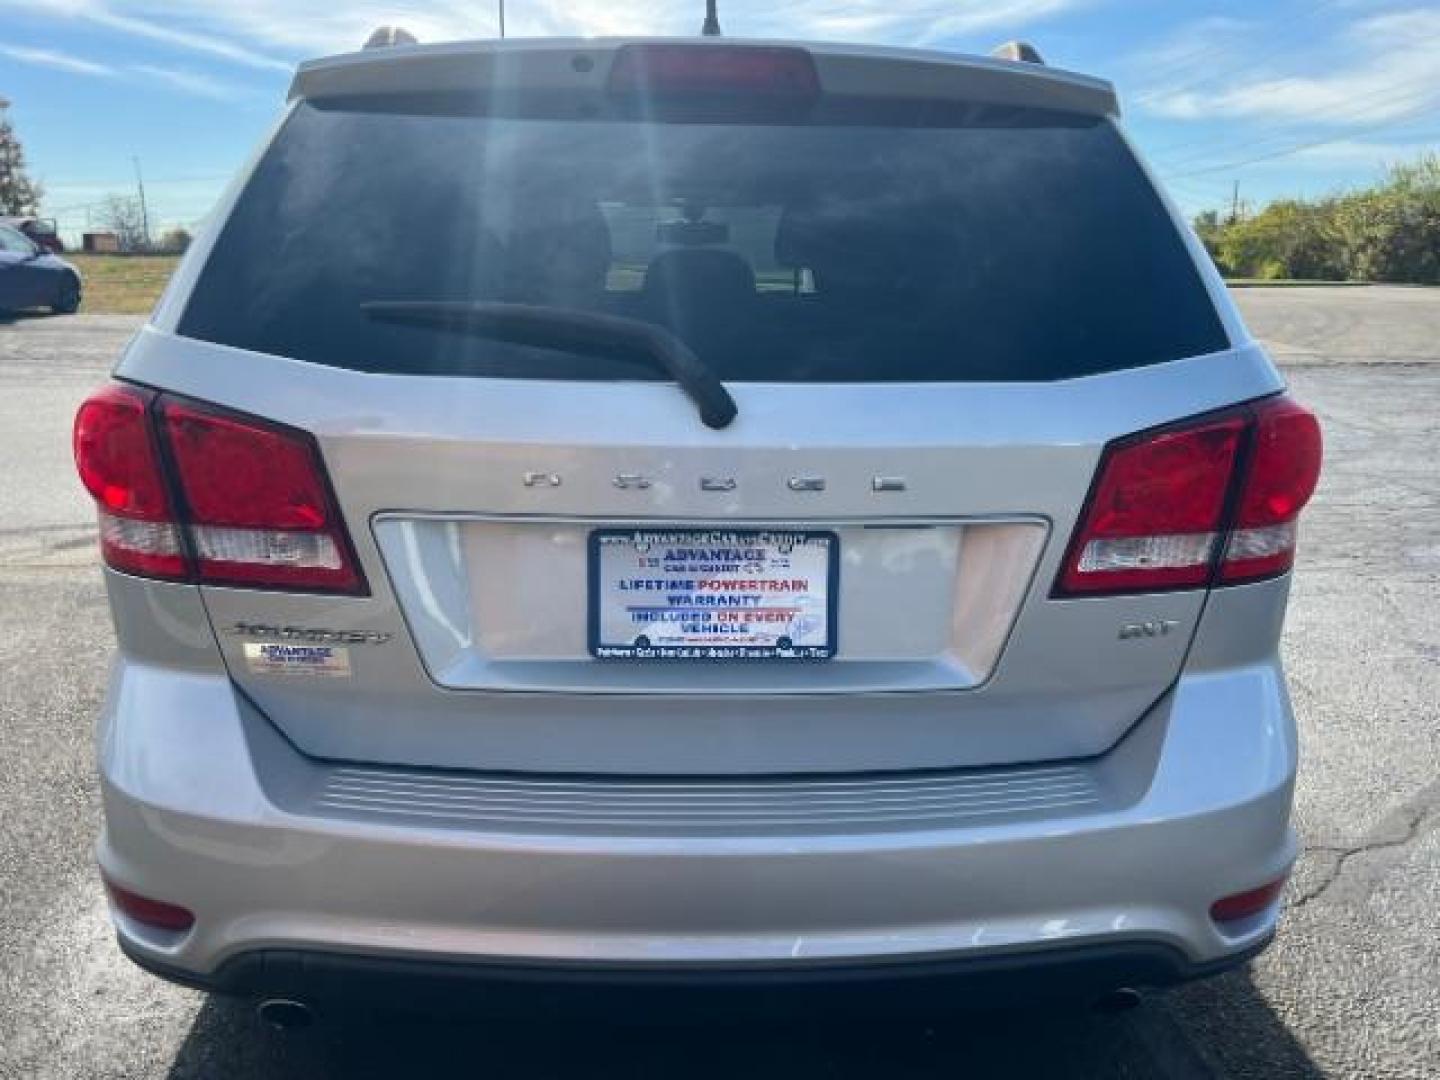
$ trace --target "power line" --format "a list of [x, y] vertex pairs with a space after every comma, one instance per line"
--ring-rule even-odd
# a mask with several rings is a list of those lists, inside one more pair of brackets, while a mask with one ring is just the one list
[[[72, 187], [100, 187], [121, 186], [128, 184], [128, 180], [121, 180], [113, 178], [57, 179], [48, 176], [41, 179], [49, 186]], [[159, 183], [174, 183], [207, 182], [221, 180], [228, 180], [234, 175], [233, 171], [155, 177], [149, 182], [153, 185]]]
[[1212, 179], [1176, 177], [1164, 178], [1165, 186], [1186, 188], [1194, 192], [1204, 193], [1208, 197], [1217, 197], [1229, 189], [1229, 181]]
[[[1430, 119], [1428, 105], [1420, 105], [1399, 116], [1369, 124], [1351, 124], [1321, 136], [1315, 134], [1313, 126], [1309, 128], [1293, 126], [1271, 135], [1238, 143], [1216, 144], [1211, 152], [1189, 156], [1180, 160], [1165, 162], [1155, 161], [1154, 169], [1167, 179], [1201, 176], [1213, 171], [1221, 171], [1256, 158], [1264, 159], [1273, 153], [1278, 156], [1297, 151], [1298, 147], [1338, 143], [1379, 130], [1403, 128]], [[1418, 132], [1405, 134], [1402, 138], [1424, 142], [1429, 136]]]
[[[1148, 91], [1130, 99], [1136, 104], [1143, 104], [1164, 97], [1205, 86], [1230, 77], [1252, 66], [1254, 62], [1250, 55], [1240, 56], [1233, 50], [1225, 50], [1218, 46], [1210, 46], [1189, 54], [1189, 58], [1198, 58], [1208, 52], [1225, 53], [1230, 61], [1197, 78]], [[1293, 31], [1297, 25], [1303, 26], [1306, 21], [1329, 8], [1345, 3], [1350, 0], [1318, 0], [1287, 23], [1290, 33], [1271, 34], [1264, 37], [1267, 55], [1276, 55], [1276, 45], [1292, 46], [1312, 40], [1324, 27], [1317, 28], [1316, 32], [1297, 36]]]
[[[1407, 103], [1400, 114], [1370, 123], [1351, 123], [1320, 139], [1312, 140], [1304, 137], [1297, 126], [1291, 125], [1287, 130], [1228, 146], [1215, 145], [1211, 149], [1232, 155], [1238, 151], [1263, 148], [1262, 157], [1267, 155], [1272, 147], [1278, 150], [1309, 143], [1326, 144], [1340, 141], [1372, 131], [1403, 126], [1427, 118], [1431, 94], [1409, 96], [1386, 101], [1387, 106]], [[1211, 152], [1187, 155], [1164, 164], [1162, 170], [1171, 170], [1174, 176], [1196, 175], [1209, 170], [1208, 162], [1214, 160]], [[1300, 137], [1301, 143], [1284, 143], [1279, 147], [1274, 147], [1275, 142]], [[1196, 167], [1182, 172], [1172, 171], [1191, 165]], [[1367, 109], [1353, 115], [1357, 121]]]
[[1175, 174], [1172, 179], [1181, 179], [1234, 169], [1262, 162], [1280, 159], [1307, 150], [1344, 141], [1356, 135], [1395, 126], [1415, 117], [1406, 117], [1352, 130], [1336, 135], [1291, 146], [1284, 149], [1239, 160], [1192, 170]]
[[[1440, 96], [1440, 89], [1431, 78], [1422, 78], [1384, 88], [1351, 98], [1344, 109], [1328, 111], [1322, 121], [1331, 124], [1337, 120], [1360, 120], [1377, 109], [1426, 103], [1433, 96]], [[1170, 151], [1192, 147], [1191, 152], [1181, 154], [1168, 162], [1168, 167], [1173, 168], [1201, 162], [1213, 152], [1232, 153], [1236, 150], [1263, 145], [1287, 137], [1291, 132], [1281, 131], [1239, 144], [1231, 144], [1210, 139], [1197, 141], [1187, 144], [1175, 144], [1163, 150], [1154, 151], [1157, 158]], [[1412, 93], [1410, 87], [1424, 86], [1420, 94]], [[1359, 102], [1374, 102], [1360, 109], [1353, 108]], [[1413, 111], [1405, 107], [1405, 113]]]

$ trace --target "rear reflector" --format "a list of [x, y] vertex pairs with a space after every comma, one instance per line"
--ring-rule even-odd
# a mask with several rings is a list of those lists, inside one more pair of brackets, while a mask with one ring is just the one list
[[700, 43], [651, 43], [626, 45], [618, 51], [610, 73], [609, 90], [613, 97], [645, 100], [686, 99], [764, 99], [773, 103], [812, 103], [820, 94], [819, 80], [811, 53], [799, 48]]
[[73, 434], [73, 449], [79, 476], [98, 506], [102, 555], [108, 565], [127, 572], [166, 579], [184, 579], [186, 568], [178, 529], [159, 463], [155, 437], [147, 415], [154, 392], [119, 384], [108, 386], [85, 400], [76, 415]]
[[1282, 395], [1123, 439], [1109, 444], [1056, 585], [1055, 595], [1126, 593], [1202, 587], [1217, 579], [1224, 584], [1256, 580], [1285, 572], [1293, 562], [1296, 517], [1313, 493], [1320, 467], [1320, 434], [1314, 415]]
[[1283, 877], [1277, 880], [1250, 890], [1224, 897], [1216, 901], [1210, 908], [1211, 919], [1218, 923], [1232, 922], [1247, 918], [1265, 911], [1278, 899], [1287, 879]]
[[169, 931], [186, 931], [195, 924], [195, 916], [187, 909], [179, 905], [144, 897], [117, 885], [102, 875], [102, 880], [113, 906], [127, 917], [146, 926]]
[[131, 574], [202, 583], [363, 594], [365, 586], [328, 483], [316, 444], [308, 434], [200, 403], [117, 383], [99, 391], [83, 403], [76, 417], [74, 444], [78, 471], [99, 508], [102, 554], [108, 565]]

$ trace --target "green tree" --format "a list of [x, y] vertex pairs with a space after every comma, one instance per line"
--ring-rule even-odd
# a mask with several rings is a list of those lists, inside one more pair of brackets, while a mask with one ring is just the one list
[[1440, 155], [1428, 154], [1415, 161], [1391, 167], [1380, 182], [1368, 188], [1318, 200], [1279, 200], [1253, 215], [1231, 220], [1213, 211], [1198, 215], [1193, 224], [1223, 273], [1234, 277], [1296, 278], [1440, 284]]
[[1392, 167], [1383, 186], [1346, 196], [1337, 202], [1337, 226], [1347, 257], [1351, 277], [1364, 280], [1440, 284], [1440, 155], [1430, 154], [1410, 163]]
[[1222, 271], [1226, 273], [1226, 268], [1221, 261], [1219, 249], [1219, 241], [1223, 231], [1223, 227], [1218, 210], [1204, 210], [1194, 218], [1192, 224], [1195, 232]]
[[157, 246], [159, 251], [167, 253], [181, 254], [188, 250], [193, 238], [191, 233], [183, 227], [175, 227], [166, 231], [161, 237]]
[[1216, 242], [1221, 263], [1238, 276], [1320, 279], [1345, 277], [1344, 262], [1334, 234], [1328, 202], [1312, 203], [1296, 200], [1282, 200], [1271, 204], [1257, 215], [1228, 224]]
[[8, 112], [9, 102], [0, 97], [0, 214], [15, 215], [29, 215], [38, 213], [42, 191], [39, 185], [30, 179], [26, 173], [24, 151], [9, 119]]

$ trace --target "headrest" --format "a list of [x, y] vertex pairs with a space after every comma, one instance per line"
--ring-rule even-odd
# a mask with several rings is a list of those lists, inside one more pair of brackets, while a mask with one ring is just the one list
[[674, 312], [702, 312], [706, 308], [722, 310], [753, 300], [756, 285], [754, 271], [745, 259], [734, 251], [712, 248], [678, 248], [663, 252], [652, 260], [647, 270], [643, 288], [645, 299], [652, 309], [662, 314]]
[[961, 248], [955, 231], [937, 219], [917, 210], [905, 223], [837, 212], [825, 213], [808, 210], [790, 210], [782, 216], [776, 232], [775, 257], [782, 267], [812, 270], [822, 292], [861, 287], [871, 291], [901, 292], [910, 290], [934, 275], [955, 271]]

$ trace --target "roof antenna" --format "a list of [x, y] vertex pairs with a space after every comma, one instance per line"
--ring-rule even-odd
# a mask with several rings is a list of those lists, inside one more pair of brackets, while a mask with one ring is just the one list
[[717, 0], [707, 0], [706, 16], [701, 31], [702, 36], [721, 36], [721, 30], [718, 19], [717, 8]]

